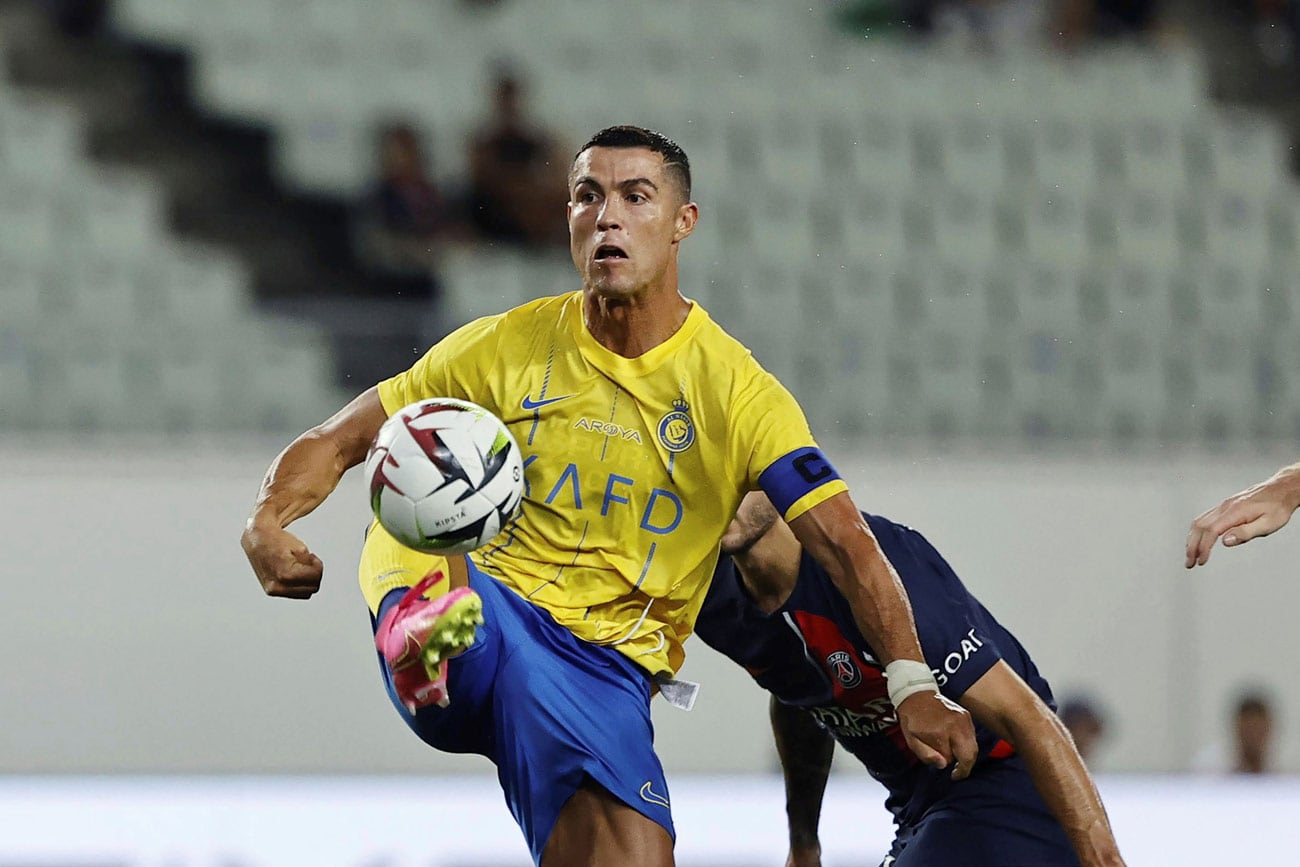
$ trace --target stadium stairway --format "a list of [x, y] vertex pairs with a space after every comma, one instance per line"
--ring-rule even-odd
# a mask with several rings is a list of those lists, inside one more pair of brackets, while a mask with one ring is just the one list
[[[287, 190], [273, 179], [271, 131], [258, 125], [207, 116], [195, 107], [190, 60], [184, 52], [125, 39], [94, 21], [80, 21], [80, 33], [67, 33], [27, 0], [0, 0], [0, 33], [5, 37], [8, 78], [15, 84], [70, 104], [84, 117], [88, 153], [100, 164], [146, 174], [163, 186], [168, 230], [182, 238], [216, 245], [237, 256], [249, 269], [257, 301], [264, 310], [316, 322], [333, 333], [335, 379], [347, 390], [357, 389], [406, 365], [422, 339], [419, 323], [425, 318], [427, 298], [403, 297], [401, 288], [386, 292], [367, 278], [351, 257], [348, 203], [336, 198]], [[373, 340], [380, 333], [391, 339]]]

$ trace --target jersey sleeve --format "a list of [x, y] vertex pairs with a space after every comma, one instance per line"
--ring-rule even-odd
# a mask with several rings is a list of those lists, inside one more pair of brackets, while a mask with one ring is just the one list
[[788, 522], [830, 497], [847, 490], [847, 485], [817, 446], [801, 407], [787, 389], [771, 374], [757, 367], [757, 372], [742, 392], [735, 408], [736, 437], [733, 441], [740, 452], [738, 456], [749, 489], [762, 488]]
[[475, 386], [485, 381], [487, 372], [497, 350], [500, 316], [490, 316], [470, 322], [443, 338], [411, 367], [378, 385], [378, 395], [388, 416], [413, 402], [435, 397], [449, 397], [483, 403], [483, 396], [475, 394]]
[[891, 551], [889, 556], [904, 585], [911, 602], [922, 651], [943, 694], [956, 701], [1003, 657], [983, 610], [942, 557], [918, 532], [910, 531], [903, 552]]

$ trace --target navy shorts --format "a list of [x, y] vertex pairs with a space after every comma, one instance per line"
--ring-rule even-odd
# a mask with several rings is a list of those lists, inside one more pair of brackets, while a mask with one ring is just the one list
[[[469, 564], [469, 585], [482, 597], [485, 622], [471, 647], [448, 662], [449, 708], [429, 706], [411, 715], [395, 697], [390, 674], [380, 659], [390, 699], [413, 731], [427, 743], [441, 751], [482, 754], [494, 762], [507, 802], [538, 863], [563, 805], [588, 777], [664, 829], [675, 839], [664, 772], [654, 749], [650, 710], [651, 680], [646, 671], [615, 650], [582, 641], [539, 608]], [[399, 598], [402, 591], [392, 591], [384, 600], [380, 615]]]
[[957, 783], [914, 824], [901, 827], [890, 852], [880, 867], [1078, 867], [1079, 861], [1065, 833], [1038, 794], [1020, 758], [1014, 758], [981, 765], [969, 779]]

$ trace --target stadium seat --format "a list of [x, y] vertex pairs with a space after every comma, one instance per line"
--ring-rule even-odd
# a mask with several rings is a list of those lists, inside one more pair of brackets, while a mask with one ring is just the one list
[[1296, 321], [1300, 316], [1300, 260], [1292, 259], [1276, 260], [1261, 270], [1256, 276], [1255, 285], [1260, 307], [1265, 336], [1270, 339], [1276, 335], [1293, 334]]
[[288, 183], [305, 190], [354, 197], [360, 194], [369, 180], [373, 155], [373, 134], [333, 108], [301, 105], [291, 114], [282, 115], [275, 146], [275, 165], [278, 176]]
[[280, 30], [276, 3], [239, 3], [237, 10], [214, 4], [212, 8], [222, 10], [203, 30], [197, 45], [194, 84], [196, 98], [201, 106], [220, 115], [230, 115], [268, 121], [277, 118], [283, 98], [277, 75], [276, 35]]
[[52, 197], [30, 182], [15, 181], [12, 177], [0, 178], [0, 256], [7, 265], [18, 266], [26, 265], [37, 267], [55, 259], [60, 253], [56, 204]]
[[981, 185], [972, 183], [966, 185], [946, 184], [934, 193], [932, 213], [935, 247], [946, 260], [960, 260], [973, 269], [988, 265], [999, 253], [998, 210], [999, 203]]
[[1293, 441], [1300, 437], [1300, 346], [1294, 338], [1294, 331], [1274, 333], [1260, 343], [1258, 357], [1259, 364], [1258, 375], [1260, 402], [1258, 416], [1260, 433], [1282, 440]]
[[189, 244], [183, 246], [178, 244], [160, 254], [144, 268], [145, 278], [153, 283], [153, 300], [158, 304], [159, 314], [174, 323], [206, 323], [214, 327], [240, 318], [248, 312], [250, 297], [249, 278], [241, 263], [234, 259], [202, 246]]
[[1002, 136], [1003, 127], [996, 118], [983, 113], [969, 112], [951, 118], [941, 131], [942, 139], [940, 154], [944, 176], [956, 185], [969, 189], [982, 190], [999, 189], [1009, 181], [1007, 153]]
[[1064, 193], [1073, 196], [1089, 192], [1097, 174], [1089, 127], [1084, 121], [1064, 114], [1045, 115], [1028, 126], [1028, 140], [1032, 155], [1033, 176], [1041, 189]]
[[69, 322], [114, 329], [113, 333], [133, 331], [148, 314], [140, 289], [139, 268], [136, 262], [102, 255], [89, 255], [71, 259], [58, 267], [49, 270], [50, 282], [56, 284], [53, 293], [55, 298], [62, 297], [61, 313]]
[[887, 189], [895, 194], [908, 188], [916, 172], [915, 158], [906, 121], [892, 112], [868, 108], [857, 115], [846, 114], [846, 120], [850, 125], [850, 134], [854, 136], [850, 150], [851, 170], [848, 175], [851, 184], [864, 183], [874, 188]]
[[196, 34], [197, 24], [203, 14], [204, 0], [118, 0], [109, 7], [115, 25], [123, 31], [172, 47], [183, 47], [189, 44]]
[[1209, 154], [1212, 160], [1212, 172], [1210, 176], [1216, 185], [1245, 194], [1267, 195], [1289, 182], [1286, 175], [1287, 163], [1285, 156], [1287, 150], [1282, 131], [1273, 121], [1262, 118], [1243, 115], [1222, 117], [1214, 116], [1209, 127]]
[[1119, 324], [1130, 324], [1143, 329], [1150, 333], [1164, 328], [1164, 324], [1177, 316], [1171, 313], [1172, 300], [1169, 293], [1169, 284], [1162, 278], [1168, 270], [1139, 259], [1122, 262], [1114, 270], [1113, 297]]
[[1184, 141], [1185, 127], [1181, 121], [1161, 116], [1148, 116], [1131, 118], [1117, 126], [1118, 145], [1122, 153], [1123, 173], [1128, 183], [1164, 189], [1178, 189], [1184, 185], [1189, 173], [1184, 162]]
[[1141, 327], [1127, 324], [1103, 333], [1092, 359], [1099, 367], [1102, 392], [1096, 428], [1086, 429], [1087, 433], [1098, 433], [1122, 443], [1153, 439], [1162, 432], [1167, 409], [1166, 384], [1166, 371], [1159, 344]]
[[1035, 259], [1050, 260], [1056, 264], [1076, 269], [1089, 254], [1089, 242], [1087, 216], [1087, 202], [1084, 196], [1065, 187], [1051, 186], [1040, 186], [1029, 192], [1024, 201], [1025, 248], [1028, 256]]
[[35, 428], [99, 432], [138, 430], [150, 426], [153, 420], [137, 406], [119, 343], [111, 338], [112, 327], [99, 323], [60, 322], [57, 326], [44, 328], [35, 335], [29, 362], [36, 394], [59, 395], [57, 400], [36, 400], [28, 407]]
[[1193, 421], [1196, 437], [1202, 441], [1222, 445], [1254, 436], [1261, 426], [1261, 383], [1257, 341], [1253, 335], [1246, 335], [1220, 318], [1195, 330], [1183, 346], [1196, 354], [1194, 369], [1196, 393]]
[[1244, 259], [1220, 255], [1213, 260], [1205, 261], [1199, 270], [1204, 324], [1232, 328], [1244, 334], [1260, 334], [1266, 327], [1264, 294], [1259, 281], [1258, 268], [1254, 263], [1267, 259]]
[[1130, 186], [1116, 193], [1101, 204], [1107, 219], [1113, 222], [1120, 258], [1132, 262], [1171, 261], [1180, 251], [1180, 240], [1177, 206], [1173, 195], [1158, 188]]
[[32, 406], [35, 396], [30, 363], [26, 349], [19, 341], [19, 336], [11, 331], [9, 326], [0, 326], [0, 339], [5, 345], [0, 351], [0, 432], [10, 432], [30, 429], [33, 425]]
[[147, 256], [160, 237], [164, 226], [163, 204], [158, 190], [143, 177], [99, 172], [79, 184], [76, 205], [81, 237], [93, 252], [104, 257], [131, 259]]
[[1271, 224], [1270, 203], [1262, 197], [1248, 195], [1239, 190], [1216, 188], [1204, 190], [1201, 200], [1205, 221], [1206, 251], [1220, 260], [1232, 260], [1243, 264], [1267, 262], [1277, 246], [1283, 246], [1289, 241], [1284, 237], [1285, 225], [1279, 225], [1276, 235]]

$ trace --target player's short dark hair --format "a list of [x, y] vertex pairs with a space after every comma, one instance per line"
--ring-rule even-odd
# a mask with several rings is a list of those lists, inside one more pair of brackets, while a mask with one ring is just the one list
[[689, 201], [691, 193], [691, 173], [689, 159], [683, 149], [670, 138], [654, 130], [632, 125], [618, 125], [605, 128], [596, 133], [575, 153], [574, 161], [584, 152], [595, 147], [626, 148], [643, 148], [662, 155], [666, 169], [673, 175], [681, 189], [684, 199]]

